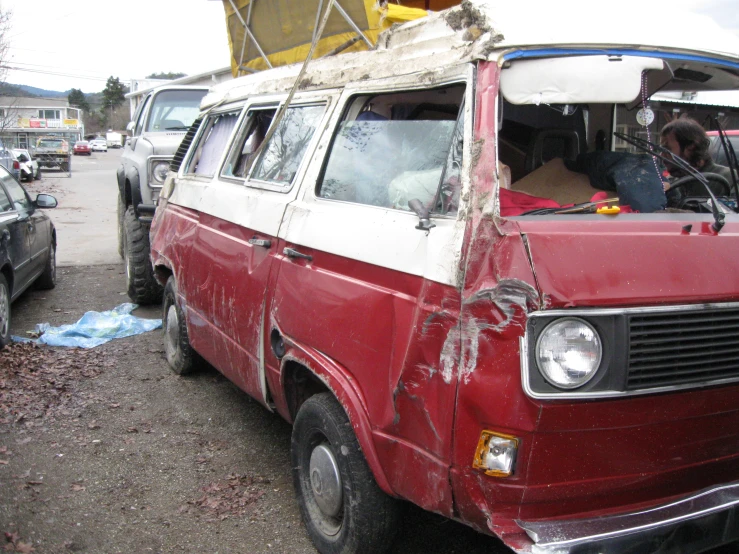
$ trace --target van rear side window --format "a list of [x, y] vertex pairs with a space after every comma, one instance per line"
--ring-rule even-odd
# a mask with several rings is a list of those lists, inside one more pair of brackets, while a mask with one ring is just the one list
[[334, 138], [326, 167], [317, 192], [320, 197], [409, 211], [409, 201], [418, 199], [433, 212], [447, 214], [456, 213], [459, 193], [463, 127], [463, 120], [460, 116], [465, 86], [458, 85], [435, 90], [356, 97], [350, 104]]
[[221, 174], [225, 177], [245, 179], [254, 161], [255, 154], [265, 137], [276, 112], [276, 108], [269, 109], [250, 109], [234, 144]]
[[286, 110], [283, 118], [278, 122], [274, 133], [267, 144], [256, 164], [250, 178], [285, 186], [291, 184], [296, 174], [304, 155], [325, 110], [324, 105], [290, 107]]

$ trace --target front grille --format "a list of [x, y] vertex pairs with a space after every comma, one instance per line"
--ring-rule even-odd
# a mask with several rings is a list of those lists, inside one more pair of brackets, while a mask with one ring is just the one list
[[628, 315], [630, 336], [629, 367], [627, 381], [627, 390], [637, 390], [658, 387], [710, 382], [725, 379], [739, 378], [739, 308], [734, 307], [725, 309], [711, 308], [697, 310]]
[[202, 121], [202, 118], [197, 118], [192, 124], [185, 135], [176, 152], [170, 164], [170, 171], [178, 171], [187, 152]]

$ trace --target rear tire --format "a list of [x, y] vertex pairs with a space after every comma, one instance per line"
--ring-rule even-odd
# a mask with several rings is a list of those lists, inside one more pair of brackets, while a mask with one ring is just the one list
[[34, 180], [40, 180], [41, 178], [41, 168], [38, 168], [38, 169], [34, 177]]
[[124, 213], [124, 230], [125, 234], [124, 249], [124, 257], [126, 272], [127, 293], [132, 301], [141, 305], [159, 303], [162, 299], [163, 288], [155, 279], [152, 265], [149, 258], [150, 254], [149, 227], [140, 224], [131, 205]]
[[294, 485], [304, 524], [315, 547], [323, 554], [365, 554], [385, 552], [392, 543], [399, 521], [399, 502], [384, 493], [377, 484], [362, 453], [351, 424], [342, 407], [330, 393], [321, 393], [311, 397], [301, 406], [294, 423], [291, 442], [291, 455]]
[[55, 245], [52, 241], [50, 245], [49, 254], [43, 273], [40, 275], [35, 284], [37, 289], [44, 290], [49, 290], [55, 288], [56, 282], [56, 270]]
[[165, 351], [165, 355], [171, 369], [178, 375], [187, 375], [191, 373], [197, 368], [200, 357], [190, 346], [185, 316], [178, 302], [176, 284], [174, 276], [170, 276], [165, 286], [163, 294], [163, 304], [162, 319]]
[[11, 301], [10, 290], [6, 279], [4, 275], [0, 274], [0, 350], [10, 343], [10, 333], [9, 329], [10, 325], [11, 309]]

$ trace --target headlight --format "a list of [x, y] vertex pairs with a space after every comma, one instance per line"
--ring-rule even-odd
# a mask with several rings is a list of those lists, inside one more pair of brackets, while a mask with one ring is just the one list
[[158, 161], [153, 164], [152, 171], [152, 178], [155, 183], [161, 185], [163, 184], [166, 178], [167, 174], [169, 170], [169, 162], [165, 161]]
[[558, 388], [573, 389], [586, 384], [595, 374], [600, 364], [602, 356], [602, 346], [600, 337], [593, 327], [583, 320], [576, 318], [564, 318], [549, 324], [539, 336], [536, 347], [536, 360], [539, 370], [547, 381]]

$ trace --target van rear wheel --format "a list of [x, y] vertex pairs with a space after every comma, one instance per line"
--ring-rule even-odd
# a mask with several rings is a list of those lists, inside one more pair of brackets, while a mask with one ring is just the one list
[[339, 402], [329, 393], [321, 393], [311, 397], [302, 405], [296, 417], [292, 433], [291, 450], [294, 484], [303, 520], [311, 540], [321, 554], [378, 553], [387, 550], [394, 537], [399, 517], [399, 502], [384, 493], [377, 484], [362, 453], [350, 422]]
[[176, 284], [174, 276], [170, 276], [165, 286], [163, 296], [163, 307], [162, 318], [165, 352], [166, 358], [172, 370], [179, 375], [186, 375], [192, 373], [196, 368], [196, 363], [200, 358], [190, 345], [184, 313], [178, 303]]

